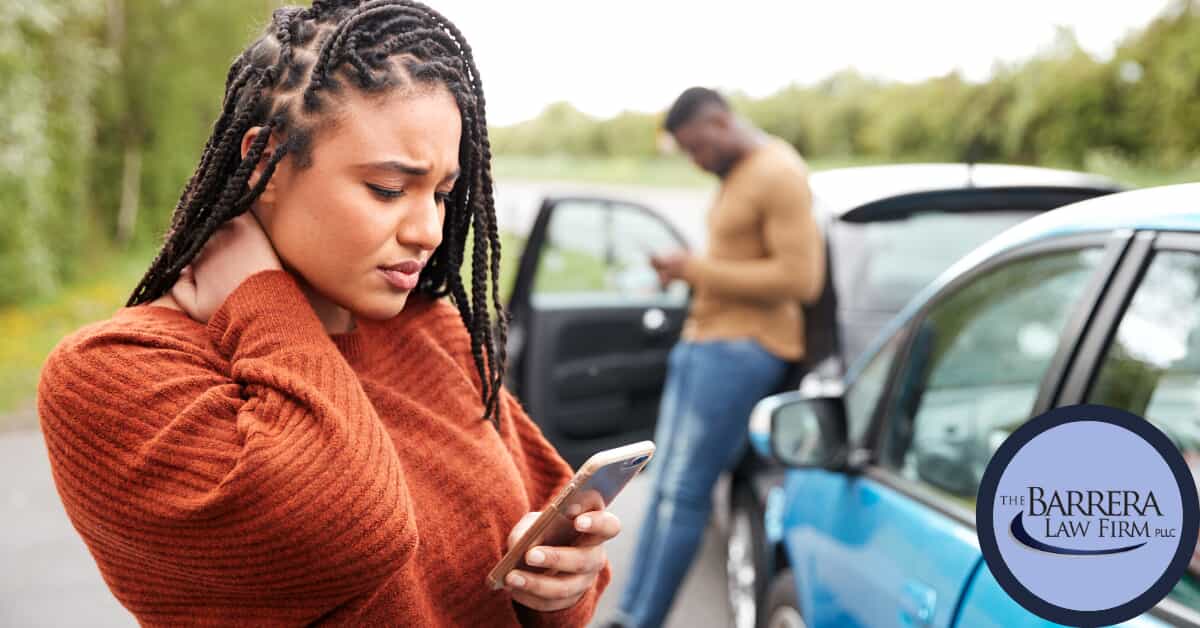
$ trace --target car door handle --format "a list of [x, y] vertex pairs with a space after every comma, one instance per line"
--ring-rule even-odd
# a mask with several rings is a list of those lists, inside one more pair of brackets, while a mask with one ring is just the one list
[[936, 592], [931, 588], [919, 582], [910, 581], [905, 584], [901, 597], [900, 611], [902, 626], [926, 627], [932, 625], [934, 615], [936, 607]]
[[642, 327], [645, 332], [649, 334], [658, 334], [666, 331], [668, 319], [665, 311], [660, 308], [654, 307], [646, 310], [642, 316]]

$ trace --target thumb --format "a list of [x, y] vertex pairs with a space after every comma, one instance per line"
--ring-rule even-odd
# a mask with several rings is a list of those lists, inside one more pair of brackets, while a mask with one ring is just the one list
[[511, 531], [507, 541], [510, 548], [525, 532], [536, 520], [540, 516], [541, 512], [529, 512], [521, 518]]

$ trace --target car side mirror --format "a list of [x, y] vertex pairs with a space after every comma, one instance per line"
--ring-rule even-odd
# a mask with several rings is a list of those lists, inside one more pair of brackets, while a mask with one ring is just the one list
[[768, 397], [759, 402], [751, 414], [750, 427], [750, 439], [755, 449], [761, 456], [778, 461], [791, 467], [839, 470], [845, 468], [848, 455], [847, 430], [843, 399], [838, 395], [814, 397], [798, 392], [788, 392]]

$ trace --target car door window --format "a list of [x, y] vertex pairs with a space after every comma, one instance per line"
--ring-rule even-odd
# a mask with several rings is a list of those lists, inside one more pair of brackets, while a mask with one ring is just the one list
[[1059, 345], [1066, 322], [1103, 255], [1100, 248], [1044, 254], [1013, 261], [977, 277], [935, 305], [912, 331], [911, 347], [891, 395], [881, 460], [904, 476], [973, 504], [985, 466], [1002, 441], [1030, 416], [1043, 378]]
[[[1122, 318], [1087, 397], [1088, 402], [1124, 409], [1147, 418], [1168, 436], [1181, 451], [1194, 476], [1200, 476], [1200, 255], [1192, 252], [1167, 251], [1156, 253]], [[1171, 598], [1200, 611], [1200, 560], [1194, 557], [1187, 573], [1171, 594]]]
[[[623, 297], [663, 296], [657, 276], [650, 263], [650, 255], [681, 251], [685, 246], [671, 229], [659, 218], [638, 207], [614, 202], [581, 199], [560, 201], [554, 208], [547, 230], [547, 237], [540, 256], [533, 285], [533, 295], [564, 294], [604, 295]], [[686, 300], [686, 287], [677, 283], [665, 293], [681, 303]]]
[[870, 425], [881, 394], [884, 390], [888, 374], [897, 350], [901, 345], [901, 334], [896, 334], [870, 359], [870, 361], [860, 372], [844, 395], [845, 402], [849, 443], [859, 444]]

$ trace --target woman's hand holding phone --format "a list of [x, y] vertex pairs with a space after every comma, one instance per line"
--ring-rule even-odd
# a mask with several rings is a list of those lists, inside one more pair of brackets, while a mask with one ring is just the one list
[[[603, 500], [597, 493], [595, 498], [570, 506], [566, 515], [573, 517], [573, 528], [580, 536], [571, 546], [537, 545], [525, 553], [524, 563], [546, 571], [539, 573], [517, 568], [509, 572], [505, 578], [505, 587], [518, 603], [538, 611], [551, 611], [569, 608], [578, 602], [592, 587], [607, 561], [603, 543], [619, 535], [622, 526], [616, 515], [605, 510]], [[507, 541], [510, 548], [518, 541], [541, 513], [531, 512], [524, 516], [511, 531]]]

